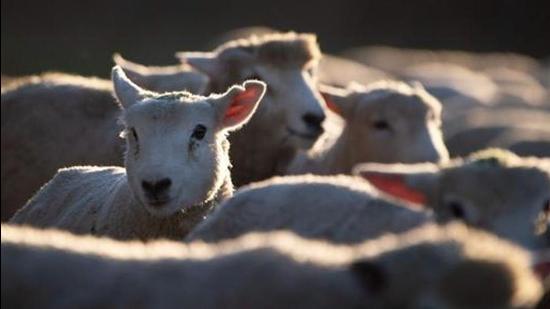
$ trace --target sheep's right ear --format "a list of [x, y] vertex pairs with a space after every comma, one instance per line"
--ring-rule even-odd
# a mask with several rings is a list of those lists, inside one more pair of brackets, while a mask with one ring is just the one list
[[118, 100], [124, 108], [127, 108], [134, 104], [141, 99], [143, 95], [146, 91], [141, 88], [135, 84], [127, 77], [125, 73], [121, 67], [117, 65], [118, 66], [113, 67], [111, 77], [113, 84], [115, 94]]
[[325, 101], [327, 108], [337, 114], [345, 118], [352, 114], [353, 106], [353, 100], [350, 100], [349, 93], [346, 89], [334, 87], [326, 85], [319, 85], [319, 90]]
[[355, 166], [353, 170], [353, 174], [364, 178], [381, 191], [397, 198], [421, 205], [427, 205], [429, 200], [435, 193], [439, 179], [439, 167], [431, 163], [407, 164], [390, 164], [366, 163]]

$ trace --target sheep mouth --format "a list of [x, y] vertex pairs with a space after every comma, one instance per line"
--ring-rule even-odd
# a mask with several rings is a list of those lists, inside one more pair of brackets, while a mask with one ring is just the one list
[[148, 205], [155, 208], [160, 208], [166, 205], [170, 202], [170, 199], [166, 198], [162, 199], [149, 199], [147, 202]]
[[287, 127], [287, 131], [290, 135], [298, 137], [304, 139], [311, 140], [315, 140], [323, 133], [319, 131], [311, 133], [305, 133], [299, 132], [290, 128], [291, 127]]

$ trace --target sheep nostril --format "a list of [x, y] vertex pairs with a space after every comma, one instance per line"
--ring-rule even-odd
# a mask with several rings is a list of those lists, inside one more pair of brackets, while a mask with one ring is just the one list
[[167, 178], [163, 178], [165, 179], [162, 179], [155, 184], [155, 190], [157, 193], [161, 193], [169, 189], [171, 185], [171, 179]]
[[319, 114], [307, 113], [302, 116], [302, 119], [306, 124], [309, 127], [316, 130], [322, 130], [322, 124], [326, 117], [324, 114]]
[[154, 187], [154, 184], [151, 183], [147, 181], [142, 181], [142, 184], [141, 182], [142, 187], [146, 192], [150, 192], [153, 191]]
[[170, 178], [165, 178], [155, 182], [143, 181], [142, 181], [141, 185], [145, 192], [155, 197], [156, 198], [158, 194], [162, 194], [170, 188], [172, 182]]

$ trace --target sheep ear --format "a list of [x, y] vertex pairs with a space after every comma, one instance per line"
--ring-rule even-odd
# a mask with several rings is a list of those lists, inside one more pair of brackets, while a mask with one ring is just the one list
[[414, 88], [418, 90], [425, 91], [425, 89], [421, 82], [416, 80], [414, 80], [410, 82], [410, 85]]
[[353, 174], [363, 177], [379, 190], [393, 196], [413, 203], [427, 206], [428, 201], [435, 192], [439, 177], [439, 168], [434, 164], [429, 163], [413, 164], [386, 164], [369, 163], [356, 166], [353, 170]]
[[264, 95], [266, 90], [266, 84], [260, 81], [251, 80], [243, 83], [243, 86], [233, 86], [228, 91], [215, 101], [215, 105], [217, 109], [218, 118], [222, 129], [227, 129], [234, 130], [245, 124], [250, 119]]
[[387, 286], [387, 282], [388, 280], [387, 275], [384, 270], [381, 266], [371, 261], [365, 260], [361, 261], [357, 261], [351, 264], [350, 269], [369, 294], [376, 294], [382, 292]]
[[115, 64], [121, 67], [126, 75], [130, 80], [135, 82], [143, 86], [145, 83], [145, 78], [144, 74], [148, 71], [147, 67], [130, 61], [122, 57], [119, 53], [115, 53], [112, 57]]
[[145, 72], [149, 69], [144, 65], [133, 62], [122, 57], [123, 56], [119, 53], [114, 53], [112, 57], [114, 63], [122, 68], [127, 75], [131, 72], [136, 72], [137, 75], [138, 74], [143, 74], [140, 72]]
[[127, 108], [134, 104], [141, 99], [143, 95], [146, 91], [141, 88], [135, 84], [127, 77], [125, 73], [121, 67], [117, 65], [118, 66], [113, 67], [111, 77], [113, 83], [114, 89], [115, 94], [118, 100], [124, 108]]
[[346, 89], [333, 87], [326, 85], [320, 85], [319, 90], [325, 101], [327, 108], [344, 118], [349, 118], [346, 116], [351, 115], [353, 107], [353, 101], [349, 99], [349, 94]]
[[176, 57], [183, 63], [188, 64], [192, 67], [198, 71], [203, 73], [210, 77], [222, 75], [224, 70], [224, 66], [220, 59], [217, 57], [217, 53], [213, 52], [177, 52]]

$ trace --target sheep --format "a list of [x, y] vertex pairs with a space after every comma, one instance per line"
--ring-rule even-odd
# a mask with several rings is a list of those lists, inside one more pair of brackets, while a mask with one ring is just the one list
[[531, 74], [537, 72], [539, 68], [539, 64], [537, 60], [531, 57], [525, 55], [510, 53], [473, 53], [461, 51], [449, 50], [436, 51], [430, 50], [393, 48], [385, 46], [370, 46], [364, 47], [354, 48], [343, 53], [345, 56], [370, 66], [378, 68], [393, 74], [399, 74], [402, 69], [412, 65], [433, 62], [455, 64], [476, 71], [482, 71], [492, 68], [506, 68]]
[[134, 238], [145, 239], [163, 237], [180, 239], [220, 201], [232, 194], [232, 187], [229, 165], [227, 133], [239, 128], [249, 120], [265, 92], [265, 83], [257, 81], [247, 81], [242, 86], [233, 86], [222, 95], [200, 96], [186, 92], [156, 93], [144, 90], [129, 80], [120, 67], [116, 66], [111, 73], [116, 96], [123, 109], [122, 121], [125, 127], [123, 134], [127, 143], [125, 167], [74, 167], [62, 169], [11, 219], [13, 223], [62, 228], [77, 233], [90, 233], [124, 239]]
[[453, 135], [446, 140], [446, 143], [450, 152], [454, 156], [463, 156], [476, 151], [489, 147], [495, 147], [507, 149], [519, 155], [525, 156], [550, 157], [550, 130], [543, 128], [538, 129], [513, 126], [509, 127], [487, 126], [467, 128]]
[[[351, 82], [355, 81], [363, 84], [367, 84], [393, 77], [387, 73], [372, 67], [368, 67], [358, 62], [345, 58], [330, 54], [323, 53], [318, 65], [318, 81], [322, 84], [334, 86], [345, 87]], [[211, 39], [208, 45], [213, 48], [229, 41], [240, 39], [245, 39], [255, 35], [262, 36], [272, 34], [281, 33], [281, 31], [276, 29], [262, 26], [253, 26], [234, 29], [223, 33]]]
[[486, 69], [484, 73], [492, 79], [499, 86], [499, 104], [512, 104], [543, 108], [550, 109], [550, 102], [547, 102], [548, 92], [544, 87], [541, 82], [537, 80], [534, 76], [523, 71], [500, 67]]
[[275, 308], [288, 307], [311, 308], [419, 308], [429, 306], [437, 308], [529, 308], [535, 306], [542, 293], [541, 284], [531, 270], [530, 257], [524, 250], [488, 234], [466, 229], [459, 224], [440, 228], [430, 225], [401, 236], [389, 235], [355, 246], [335, 246], [321, 241], [307, 241], [287, 232], [259, 233], [249, 234], [233, 240], [210, 245], [199, 242], [184, 244], [177, 242], [158, 241], [146, 243], [117, 241], [86, 236], [78, 236], [54, 230], [40, 231], [29, 228], [2, 225], [1, 276], [2, 306], [7, 308], [114, 307], [212, 308]]
[[550, 244], [550, 158], [519, 157], [508, 151], [500, 149], [488, 149], [472, 154], [464, 159], [458, 158], [444, 164], [437, 165], [428, 163], [412, 165], [400, 164], [361, 164], [354, 169], [354, 173], [363, 176], [379, 189], [394, 196], [408, 200], [414, 199], [434, 211], [437, 222], [447, 222], [451, 220], [461, 220], [473, 226], [489, 230], [502, 237], [507, 238], [528, 248], [548, 248]]
[[368, 47], [354, 49], [343, 54], [362, 63], [388, 72], [398, 77], [408, 80], [419, 80], [425, 84], [429, 91], [434, 91], [434, 95], [443, 101], [445, 106], [450, 105], [466, 106], [503, 104], [508, 105], [519, 105], [548, 108], [546, 91], [543, 87], [543, 81], [539, 77], [541, 70], [541, 64], [536, 59], [523, 55], [507, 53], [470, 53], [458, 51], [437, 51], [402, 49], [386, 47]]
[[350, 173], [354, 165], [363, 162], [435, 162], [447, 160], [448, 156], [440, 128], [441, 120], [441, 104], [418, 84], [412, 86], [396, 81], [381, 81], [365, 87], [354, 83], [346, 90], [323, 86], [321, 90], [346, 122], [345, 127], [339, 136], [322, 144], [320, 143], [309, 153], [300, 152], [288, 167], [287, 174], [297, 174], [308, 172], [318, 174]]
[[[118, 137], [120, 126], [116, 123], [120, 110], [114, 100], [111, 82], [103, 79], [84, 77], [54, 72], [40, 75], [16, 78], [2, 88], [1, 105], [2, 123], [1, 212], [2, 221], [8, 220], [60, 167], [76, 165], [114, 165], [119, 166], [123, 164], [124, 145]], [[195, 94], [206, 86], [206, 77], [197, 72], [180, 71], [171, 73], [174, 69], [146, 72], [125, 62], [125, 66], [132, 68], [131, 77], [136, 78], [140, 83], [156, 87], [147, 89], [159, 92], [181, 86]], [[93, 145], [103, 145], [103, 147], [93, 147]]]
[[323, 133], [323, 122], [325, 118], [325, 104], [316, 87], [316, 70], [321, 54], [315, 35], [290, 32], [269, 34], [230, 41], [221, 45], [212, 52], [181, 52], [176, 54], [182, 62], [188, 64], [209, 77], [208, 91], [216, 92], [244, 79], [251, 78], [265, 81], [269, 86], [267, 94], [258, 110], [248, 125], [240, 131], [230, 137], [233, 166], [233, 180], [238, 187], [250, 182], [265, 179], [278, 174], [283, 174], [288, 164], [299, 149], [310, 149]]
[[447, 119], [445, 135], [447, 137], [445, 142], [452, 156], [464, 156], [488, 147], [495, 147], [508, 149], [525, 156], [531, 156], [546, 157], [550, 156], [550, 130], [547, 125], [550, 121], [550, 112], [546, 111], [513, 107], [502, 107], [500, 108], [474, 108], [456, 115], [453, 119]]
[[496, 83], [485, 74], [455, 64], [432, 62], [428, 62], [409, 66], [403, 69], [399, 76], [404, 79], [410, 81], [418, 81], [425, 85], [429, 92], [442, 101], [446, 108], [453, 109], [480, 106], [489, 106], [494, 104], [498, 96], [499, 89]]
[[369, 306], [376, 308], [533, 308], [542, 298], [542, 285], [538, 278], [534, 276], [528, 265], [534, 266], [531, 255], [527, 252], [493, 235], [478, 231], [465, 229], [463, 225], [450, 224], [441, 230], [426, 228], [401, 236], [401, 245], [391, 250], [384, 250], [369, 260], [356, 262], [351, 267], [363, 280], [369, 291], [376, 290], [374, 300]]
[[122, 165], [124, 148], [122, 141], [118, 136], [122, 127], [116, 121], [120, 112], [112, 93], [112, 83], [106, 80], [56, 73], [49, 73], [44, 75], [19, 78], [2, 88], [1, 103], [1, 217], [2, 221], [9, 219], [30, 197], [62, 167], [76, 165]]
[[187, 241], [200, 240], [211, 242], [235, 237], [253, 231], [290, 230], [302, 237], [328, 240], [335, 243], [355, 243], [374, 238], [388, 232], [400, 233], [432, 221], [429, 213], [408, 208], [405, 204], [381, 196], [366, 182], [359, 178], [342, 175], [334, 176], [299, 175], [295, 176], [276, 177], [240, 188], [233, 197], [223, 203], [185, 237]]
[[428, 62], [409, 66], [401, 71], [400, 77], [406, 80], [414, 80], [422, 82], [428, 90], [444, 103], [447, 108], [462, 109], [470, 107], [485, 106], [501, 106], [536, 107], [544, 107], [544, 101], [546, 92], [542, 85], [532, 76], [527, 73], [504, 68], [490, 68], [483, 71], [475, 71], [459, 65], [448, 63]]
[[178, 65], [158, 67], [146, 66], [132, 62], [123, 58], [118, 52], [113, 55], [113, 60], [117, 65], [121, 66], [129, 78], [140, 87], [158, 92], [167, 92], [187, 90], [192, 93], [200, 94], [205, 92], [205, 88], [208, 82], [207, 77], [200, 73], [192, 70], [188, 65], [180, 64]]

